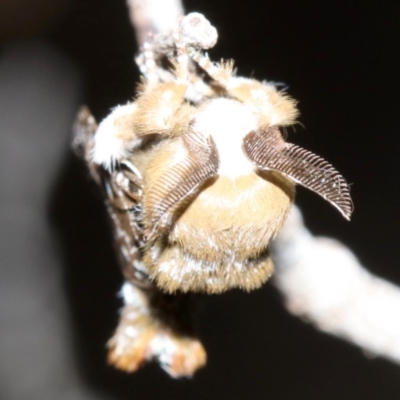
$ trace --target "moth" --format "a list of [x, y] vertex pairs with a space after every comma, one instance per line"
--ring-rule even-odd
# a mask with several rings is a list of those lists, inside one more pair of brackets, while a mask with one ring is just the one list
[[350, 219], [352, 207], [348, 184], [335, 168], [321, 157], [286, 141], [283, 132], [297, 122], [298, 113], [296, 101], [272, 83], [236, 76], [232, 62], [212, 63], [203, 50], [214, 45], [216, 32], [200, 14], [193, 13], [180, 20], [173, 35], [151, 38], [138, 60], [143, 76], [134, 101], [115, 108], [98, 126], [86, 107], [80, 111], [75, 128], [75, 147], [86, 161], [93, 177], [103, 189], [108, 210], [113, 224], [117, 250], [126, 282], [123, 289], [125, 304], [120, 326], [110, 343], [110, 362], [127, 371], [134, 371], [143, 361], [156, 358], [172, 376], [190, 375], [205, 362], [205, 353], [198, 341], [172, 327], [160, 313], [187, 292], [221, 293], [235, 287], [248, 291], [259, 288], [273, 273], [273, 264], [268, 249], [269, 243], [279, 232], [294, 201], [296, 184], [313, 191], [337, 208], [346, 219]]

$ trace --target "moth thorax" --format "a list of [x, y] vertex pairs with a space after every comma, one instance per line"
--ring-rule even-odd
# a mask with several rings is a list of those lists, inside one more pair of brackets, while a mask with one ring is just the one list
[[219, 170], [219, 174], [233, 178], [249, 173], [254, 169], [253, 165], [243, 152], [242, 147], [244, 137], [253, 130], [257, 129], [257, 120], [251, 108], [233, 99], [219, 98], [211, 101], [200, 109], [193, 125], [194, 130], [200, 133], [206, 137], [211, 136], [217, 147], [220, 165]]

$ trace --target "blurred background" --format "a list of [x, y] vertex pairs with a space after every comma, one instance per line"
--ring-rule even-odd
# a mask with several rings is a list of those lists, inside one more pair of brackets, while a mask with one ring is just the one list
[[[79, 104], [87, 103], [98, 120], [106, 116], [110, 109], [133, 98], [138, 72], [132, 60], [137, 50], [124, 0], [0, 0], [0, 316], [0, 400], [112, 399], [300, 399], [400, 399], [400, 366], [380, 358], [371, 358], [356, 347], [318, 332], [287, 313], [277, 290], [270, 284], [250, 294], [234, 291], [221, 296], [201, 297], [199, 331], [208, 352], [208, 365], [191, 380], [172, 381], [157, 365], [146, 366], [132, 376], [107, 367], [105, 344], [116, 327], [120, 300], [117, 296], [122, 280], [113, 252], [111, 235], [99, 192], [90, 180], [84, 166], [70, 151], [71, 126]], [[372, 1], [279, 1], [185, 0], [186, 11], [201, 11], [218, 29], [220, 39], [210, 58], [234, 58], [240, 75], [286, 83], [289, 93], [299, 101], [302, 125], [289, 132], [289, 140], [329, 160], [351, 182], [355, 211], [351, 223], [346, 222], [333, 208], [309, 191], [298, 189], [298, 200], [308, 227], [316, 234], [335, 237], [348, 245], [371, 272], [400, 285], [398, 228], [400, 224], [399, 155], [400, 107], [400, 2], [392, 0]]]

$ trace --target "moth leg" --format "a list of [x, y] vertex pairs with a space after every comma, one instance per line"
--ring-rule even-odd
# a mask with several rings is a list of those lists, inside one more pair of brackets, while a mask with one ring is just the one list
[[134, 118], [137, 107], [135, 103], [128, 103], [128, 104], [114, 108], [110, 114], [100, 123], [94, 137], [93, 149], [91, 153], [91, 161], [96, 164], [102, 166], [109, 171], [113, 170], [120, 160], [127, 158], [135, 147], [140, 145], [140, 141], [133, 131]]
[[186, 93], [188, 89], [188, 83], [183, 80], [175, 81], [163, 82], [152, 85], [142, 84], [139, 92], [139, 96], [136, 101], [137, 110], [136, 110], [133, 122], [133, 129], [136, 135], [140, 137], [153, 134], [160, 135], [167, 137], [173, 137], [178, 136], [187, 131], [193, 113], [193, 109], [185, 99]]
[[157, 361], [164, 370], [173, 377], [191, 377], [195, 371], [205, 365], [206, 359], [206, 353], [200, 341], [193, 336], [188, 306], [190, 306], [190, 299], [187, 295], [171, 296], [157, 291], [153, 292], [142, 290], [127, 282], [123, 285], [122, 294], [125, 304], [122, 310], [118, 327], [113, 336], [108, 343], [109, 352], [108, 361], [117, 368], [129, 372], [134, 372], [144, 363], [152, 360]]
[[138, 97], [135, 102], [116, 107], [99, 125], [94, 139], [93, 160], [96, 164], [102, 165], [107, 170], [112, 171], [121, 160], [130, 158], [143, 143], [148, 135], [159, 135], [167, 137], [178, 136], [187, 130], [191, 119], [192, 107], [184, 100], [187, 89], [187, 83], [167, 82], [162, 82], [151, 85], [142, 84]]
[[226, 83], [226, 88], [228, 95], [253, 108], [258, 118], [258, 123], [260, 127], [271, 126], [288, 126], [293, 125], [296, 121], [299, 113], [297, 107], [297, 102], [289, 96], [283, 91], [278, 89], [276, 85], [268, 82], [260, 82], [254, 79], [239, 77], [233, 77]]
[[204, 53], [196, 49], [192, 48], [188, 50], [189, 52], [190, 58], [196, 62], [200, 68], [204, 70], [211, 78], [222, 86], [227, 86], [229, 81], [232, 77], [234, 73], [234, 64], [232, 60], [222, 61], [219, 63], [211, 61], [207, 53]]

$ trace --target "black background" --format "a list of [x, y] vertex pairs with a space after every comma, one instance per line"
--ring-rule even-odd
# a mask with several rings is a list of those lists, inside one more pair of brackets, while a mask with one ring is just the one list
[[[203, 12], [220, 32], [218, 46], [210, 52], [213, 59], [235, 58], [239, 74], [286, 83], [292, 96], [299, 100], [302, 125], [289, 132], [289, 140], [325, 157], [351, 182], [355, 211], [351, 223], [344, 221], [337, 212], [310, 192], [299, 190], [298, 199], [308, 226], [314, 233], [338, 238], [352, 248], [366, 267], [376, 274], [400, 285], [398, 232], [400, 192], [397, 187], [400, 176], [398, 147], [400, 98], [399, 93], [400, 1], [310, 1], [270, 0], [236, 1], [186, 0], [186, 10]], [[380, 358], [368, 359], [358, 348], [318, 332], [286, 312], [279, 295], [271, 284], [251, 294], [236, 292], [201, 299], [199, 330], [208, 352], [208, 365], [190, 380], [172, 380], [155, 365], [146, 366], [134, 375], [126, 375], [105, 365], [105, 344], [116, 325], [119, 302], [115, 295], [122, 281], [114, 257], [105, 214], [97, 190], [88, 182], [83, 166], [71, 155], [66, 162], [53, 196], [51, 214], [60, 231], [65, 259], [65, 283], [74, 329], [76, 364], [83, 378], [91, 385], [117, 399], [356, 399], [400, 399], [400, 367]], [[51, 40], [75, 59], [83, 72], [86, 90], [86, 101], [98, 119], [103, 118], [111, 107], [132, 99], [138, 74], [132, 58], [137, 50], [123, 0], [87, 0], [76, 2], [51, 35]]]

